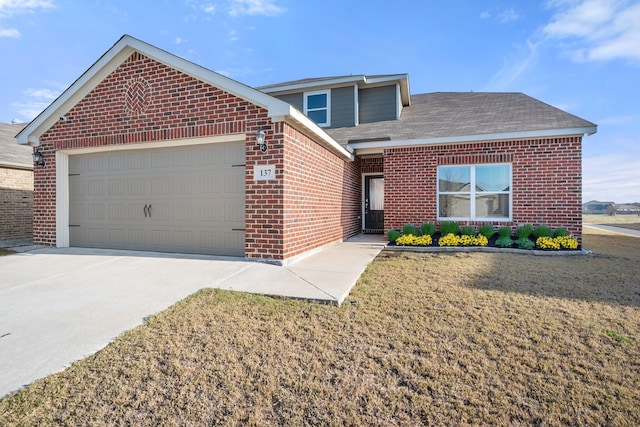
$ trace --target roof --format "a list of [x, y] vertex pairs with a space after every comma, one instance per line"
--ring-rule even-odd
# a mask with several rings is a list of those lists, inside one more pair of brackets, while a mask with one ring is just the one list
[[31, 147], [20, 146], [16, 144], [16, 134], [24, 128], [27, 124], [10, 124], [0, 123], [0, 167], [7, 167], [23, 169], [33, 169], [32, 151]]
[[411, 100], [408, 74], [403, 73], [401, 74], [367, 75], [362, 74], [358, 75], [336, 76], [331, 77], [309, 78], [268, 85], [257, 87], [256, 89], [268, 94], [281, 94], [304, 91], [305, 90], [314, 90], [331, 87], [351, 86], [356, 85], [362, 89], [383, 85], [387, 85], [395, 83], [399, 84], [401, 97], [403, 105], [406, 106], [410, 104]]
[[[426, 93], [411, 96], [411, 105], [402, 109], [401, 119], [363, 124], [353, 127], [327, 129], [328, 133], [341, 144], [346, 144], [352, 141], [349, 145], [356, 149], [373, 148], [377, 146], [394, 146], [434, 143], [458, 142], [584, 134], [592, 134], [598, 130], [595, 124], [521, 93], [449, 92]], [[392, 142], [366, 141], [366, 139], [387, 138]]]
[[79, 102], [107, 76], [126, 60], [134, 52], [138, 52], [154, 60], [264, 108], [268, 111], [269, 117], [275, 122], [285, 121], [297, 129], [305, 131], [312, 136], [321, 144], [343, 158], [352, 159], [352, 154], [333, 140], [322, 128], [289, 104], [274, 97], [184, 59], [125, 34], [67, 89], [17, 135], [17, 144], [27, 144], [33, 146], [40, 146], [39, 138], [58, 120]]

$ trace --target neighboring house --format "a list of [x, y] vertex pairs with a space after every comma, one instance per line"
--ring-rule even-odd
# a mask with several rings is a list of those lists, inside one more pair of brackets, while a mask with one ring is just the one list
[[615, 213], [623, 215], [636, 214], [640, 215], [640, 205], [633, 203], [635, 204], [615, 204]]
[[10, 124], [0, 123], [0, 247], [14, 246], [31, 242], [33, 230], [33, 164], [30, 147], [16, 145], [16, 134], [24, 128], [25, 124]]
[[381, 232], [400, 227], [405, 223], [452, 220], [467, 224], [515, 227], [525, 223], [564, 227], [581, 239], [581, 138], [596, 131], [596, 125], [519, 93], [439, 93], [410, 95], [408, 75], [352, 76], [304, 80], [254, 89], [126, 35], [125, 35], [39, 116], [18, 135], [18, 143], [34, 146], [45, 156], [46, 168], [35, 168], [36, 211], [34, 241], [43, 245], [118, 248], [241, 256], [284, 264], [314, 249], [365, 231]]
[[582, 205], [582, 209], [584, 214], [598, 214], [615, 215], [616, 211], [616, 204], [613, 202], [603, 202], [592, 200]]

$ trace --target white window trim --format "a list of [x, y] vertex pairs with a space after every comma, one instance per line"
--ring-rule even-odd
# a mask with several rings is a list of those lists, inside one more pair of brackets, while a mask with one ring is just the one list
[[308, 117], [309, 112], [326, 110], [323, 108], [309, 109], [308, 106], [308, 97], [314, 95], [326, 94], [327, 100], [327, 105], [326, 109], [327, 115], [327, 123], [315, 123], [321, 127], [327, 127], [331, 125], [331, 90], [330, 89], [326, 90], [305, 92], [303, 94], [303, 104], [304, 114]]
[[[513, 209], [513, 167], [512, 163], [489, 163], [485, 164], [438, 165], [437, 169], [436, 180], [436, 201], [437, 217], [439, 221], [473, 221], [496, 222], [508, 222], [512, 221]], [[476, 180], [475, 175], [477, 166], [501, 166], [508, 165], [510, 174], [509, 179], [509, 191], [501, 191], [479, 192], [485, 194], [509, 194], [509, 217], [476, 217], [476, 209], [475, 202], [477, 193], [475, 184]], [[470, 167], [470, 191], [466, 192], [442, 192], [442, 194], [468, 194], [470, 197], [470, 217], [440, 217], [440, 198], [441, 192], [439, 188], [440, 169], [447, 167]]]

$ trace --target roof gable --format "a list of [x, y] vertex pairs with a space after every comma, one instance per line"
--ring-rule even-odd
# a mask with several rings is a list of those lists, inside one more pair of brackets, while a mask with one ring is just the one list
[[275, 122], [286, 121], [295, 127], [310, 133], [343, 157], [352, 158], [351, 154], [337, 143], [321, 128], [289, 104], [255, 89], [132, 37], [125, 34], [83, 74], [39, 115], [17, 135], [17, 144], [40, 145], [40, 137], [71, 109], [130, 57], [133, 53], [137, 52], [147, 57], [234, 95], [267, 110], [270, 118]]

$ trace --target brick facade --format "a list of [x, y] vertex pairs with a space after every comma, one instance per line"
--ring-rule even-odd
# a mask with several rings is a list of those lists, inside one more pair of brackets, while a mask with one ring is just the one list
[[[245, 253], [246, 257], [282, 260], [305, 251], [356, 233], [359, 213], [359, 176], [359, 163], [344, 161], [317, 143], [282, 122], [275, 123], [270, 120], [265, 109], [162, 64], [139, 53], [134, 53], [70, 110], [65, 121], [59, 121], [40, 137], [41, 151], [47, 163], [46, 169], [36, 169], [35, 177], [34, 244], [56, 245], [55, 227], [56, 179], [55, 150], [100, 147], [212, 136], [246, 134], [246, 187], [245, 212], [246, 236]], [[276, 164], [276, 180], [255, 182], [252, 177], [254, 164]], [[265, 130], [268, 152], [263, 154], [255, 144], [255, 132], [259, 129]]]
[[33, 171], [29, 169], [24, 169], [0, 167], [0, 219], [0, 241], [10, 242], [31, 239], [33, 230], [33, 194], [34, 184]]
[[[510, 226], [514, 228], [523, 224], [558, 226], [566, 227], [581, 243], [582, 226], [581, 205], [581, 136], [571, 137], [428, 146], [384, 150], [385, 187], [385, 230], [398, 228], [407, 223], [420, 224], [424, 222], [436, 222], [437, 166], [491, 163], [512, 163], [512, 222], [494, 222], [494, 226]], [[481, 225], [486, 222], [471, 221], [469, 225]]]

